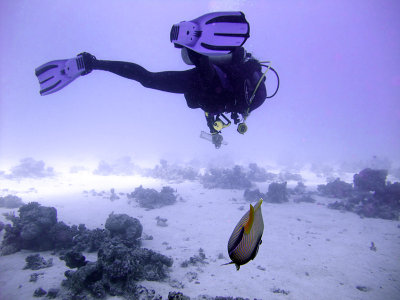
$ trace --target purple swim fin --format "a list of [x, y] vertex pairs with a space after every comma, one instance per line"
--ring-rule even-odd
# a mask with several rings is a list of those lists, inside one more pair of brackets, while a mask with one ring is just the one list
[[171, 30], [170, 36], [170, 40], [177, 48], [185, 47], [201, 54], [210, 56], [221, 55], [231, 53], [234, 49], [243, 45], [250, 36], [250, 27], [243, 12], [212, 12], [204, 15], [191, 21], [184, 21], [174, 25]]
[[85, 72], [85, 68], [83, 58], [80, 54], [76, 58], [61, 60], [57, 60], [46, 63], [39, 67], [35, 69], [35, 74], [38, 78], [40, 85], [40, 92], [41, 96], [50, 94], [58, 91], [63, 88], [74, 80], [80, 76]]

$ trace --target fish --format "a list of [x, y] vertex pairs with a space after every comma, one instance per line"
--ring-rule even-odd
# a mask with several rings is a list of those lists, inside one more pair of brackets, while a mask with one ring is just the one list
[[235, 264], [237, 269], [238, 271], [241, 265], [243, 265], [254, 259], [258, 253], [259, 247], [262, 243], [262, 238], [264, 227], [261, 206], [263, 200], [262, 197], [254, 207], [250, 203], [250, 209], [243, 216], [237, 224], [232, 233], [228, 241], [228, 252], [231, 262], [222, 265]]

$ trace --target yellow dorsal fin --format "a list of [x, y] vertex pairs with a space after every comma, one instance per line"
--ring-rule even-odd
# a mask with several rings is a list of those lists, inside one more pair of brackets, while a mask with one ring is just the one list
[[249, 218], [245, 225], [244, 226], [245, 233], [248, 234], [250, 233], [254, 220], [254, 207], [250, 204]]
[[256, 204], [254, 208], [256, 212], [259, 208], [260, 208], [263, 201], [263, 200], [261, 197], [260, 199], [257, 204]]

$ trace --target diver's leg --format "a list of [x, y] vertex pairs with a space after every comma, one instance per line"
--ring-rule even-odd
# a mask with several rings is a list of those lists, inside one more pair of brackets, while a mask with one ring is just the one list
[[196, 70], [194, 69], [183, 71], [150, 72], [138, 64], [118, 61], [93, 60], [93, 69], [109, 71], [123, 77], [140, 82], [144, 87], [175, 93], [185, 93], [193, 89], [193, 85], [196, 84], [197, 78]]
[[188, 54], [189, 58], [199, 71], [201, 77], [204, 81], [206, 84], [210, 84], [215, 80], [216, 72], [208, 57], [209, 56], [202, 55], [190, 49], [187, 49]]

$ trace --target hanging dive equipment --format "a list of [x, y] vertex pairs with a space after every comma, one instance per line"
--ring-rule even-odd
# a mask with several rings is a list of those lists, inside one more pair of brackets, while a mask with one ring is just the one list
[[[271, 96], [267, 96], [266, 98], [272, 98], [277, 92], [279, 88], [279, 77], [276, 71], [272, 68], [270, 64], [272, 62], [268, 61], [260, 61], [261, 66], [266, 67], [267, 69], [263, 74], [258, 81], [256, 86], [251, 96], [252, 97], [248, 97], [249, 93], [248, 89], [247, 78], [244, 82], [244, 94], [248, 107], [246, 111], [242, 116], [243, 116], [243, 122], [239, 123], [237, 129], [237, 130], [240, 134], [244, 134], [247, 130], [248, 128], [245, 122], [250, 113], [250, 108], [253, 101], [255, 97], [257, 91], [260, 85], [266, 76], [267, 72], [270, 70], [274, 72], [277, 78], [277, 87], [275, 91]], [[268, 64], [270, 65], [265, 65]]]
[[[280, 82], [279, 77], [277, 73], [271, 66], [269, 61], [260, 61], [260, 66], [267, 68], [258, 79], [257, 83], [252, 92], [251, 90], [254, 85], [250, 79], [245, 79], [243, 83], [243, 96], [246, 103], [247, 107], [243, 113], [240, 113], [241, 117], [239, 117], [239, 113], [233, 111], [230, 116], [234, 123], [237, 127], [237, 133], [243, 134], [247, 132], [248, 128], [246, 122], [247, 117], [250, 115], [250, 110], [254, 100], [257, 92], [260, 86], [265, 79], [268, 72], [270, 70], [274, 73], [277, 79], [277, 86], [275, 90], [272, 95], [266, 97], [267, 99], [275, 96], [279, 88]], [[207, 112], [205, 112], [208, 127], [210, 128], [211, 132], [219, 133], [223, 129], [231, 125], [231, 121], [222, 113], [215, 115], [210, 114]], [[246, 55], [250, 58], [252, 56]]]
[[231, 118], [234, 122], [235, 126], [236, 125], [238, 124], [237, 129], [238, 132], [242, 134], [244, 134], [247, 130], [247, 125], [241, 121], [237, 112], [233, 112], [232, 114], [231, 112]]
[[[231, 122], [224, 114], [220, 113], [222, 114], [218, 114], [213, 124], [213, 128], [217, 131], [221, 131], [222, 129], [227, 127], [231, 125]], [[222, 117], [224, 120], [223, 120], [219, 117]], [[225, 120], [225, 122], [223, 121]]]
[[[243, 84], [244, 84], [244, 96], [247, 106], [246, 111], [242, 114], [242, 118], [240, 118], [238, 113], [235, 112], [231, 113], [231, 118], [237, 126], [237, 133], [243, 134], [247, 132], [248, 128], [246, 122], [247, 117], [250, 115], [250, 110], [252, 103], [261, 84], [265, 78], [268, 71], [270, 70], [274, 72], [277, 78], [277, 88], [271, 96], [267, 96], [266, 98], [272, 98], [277, 92], [279, 88], [279, 77], [277, 73], [271, 66], [269, 61], [260, 61], [261, 66], [268, 68], [262, 75], [259, 79], [252, 93], [250, 89], [251, 84], [249, 79], [246, 79]], [[216, 132], [220, 132], [223, 129], [230, 126], [231, 122], [223, 113], [216, 115], [215, 120], [213, 116], [206, 112], [205, 113], [206, 117], [208, 121], [208, 126], [213, 128]]]
[[237, 129], [238, 133], [242, 134], [246, 133], [248, 128], [246, 124], [243, 122], [241, 123], [239, 123], [237, 127]]
[[[208, 133], [203, 131], [201, 131], [200, 138], [204, 139], [212, 143], [213, 143], [213, 138], [212, 140], [213, 134]], [[222, 140], [221, 145], [228, 145], [228, 143], [224, 140]]]

